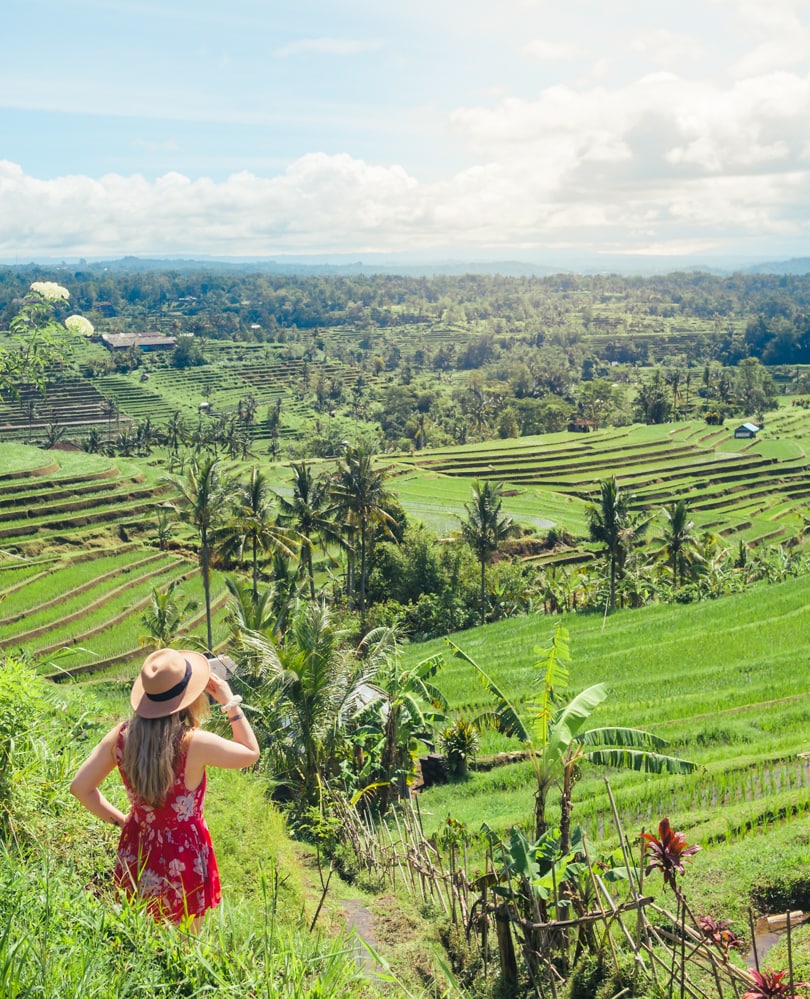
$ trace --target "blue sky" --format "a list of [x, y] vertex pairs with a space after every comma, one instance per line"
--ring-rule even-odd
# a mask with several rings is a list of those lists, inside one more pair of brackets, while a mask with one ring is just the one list
[[810, 254], [810, 0], [486, 0], [342, 0], [335, 2], [260, 0], [9, 0], [0, 68], [0, 260], [170, 254], [232, 256], [348, 254], [358, 260], [381, 253], [431, 258], [555, 260], [666, 257], [672, 260], [773, 259]]

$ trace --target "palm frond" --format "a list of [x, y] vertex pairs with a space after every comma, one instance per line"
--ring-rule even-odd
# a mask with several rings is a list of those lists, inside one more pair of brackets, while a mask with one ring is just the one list
[[274, 645], [266, 635], [254, 630], [247, 630], [242, 633], [242, 643], [261, 677], [273, 679], [280, 679], [286, 670]]

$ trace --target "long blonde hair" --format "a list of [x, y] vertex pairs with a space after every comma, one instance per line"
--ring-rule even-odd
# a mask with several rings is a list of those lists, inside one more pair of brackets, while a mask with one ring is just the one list
[[135, 714], [127, 724], [122, 757], [122, 768], [134, 792], [148, 804], [154, 807], [162, 806], [175, 777], [175, 769], [178, 756], [192, 730], [199, 727], [209, 711], [207, 695], [203, 692], [194, 702], [182, 711], [161, 718], [147, 719]]

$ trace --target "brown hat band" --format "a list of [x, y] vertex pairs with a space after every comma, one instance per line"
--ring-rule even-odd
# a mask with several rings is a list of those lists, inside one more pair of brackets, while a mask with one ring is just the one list
[[162, 702], [170, 700], [180, 695], [187, 687], [192, 674], [191, 664], [187, 659], [184, 678], [168, 690], [155, 694], [144, 691], [146, 697], [150, 700], [156, 702]]

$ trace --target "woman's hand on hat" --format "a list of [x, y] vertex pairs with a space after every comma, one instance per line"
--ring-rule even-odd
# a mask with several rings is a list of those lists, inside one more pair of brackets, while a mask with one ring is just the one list
[[233, 695], [228, 682], [212, 673], [209, 678], [206, 688], [207, 692], [222, 706], [232, 699]]

